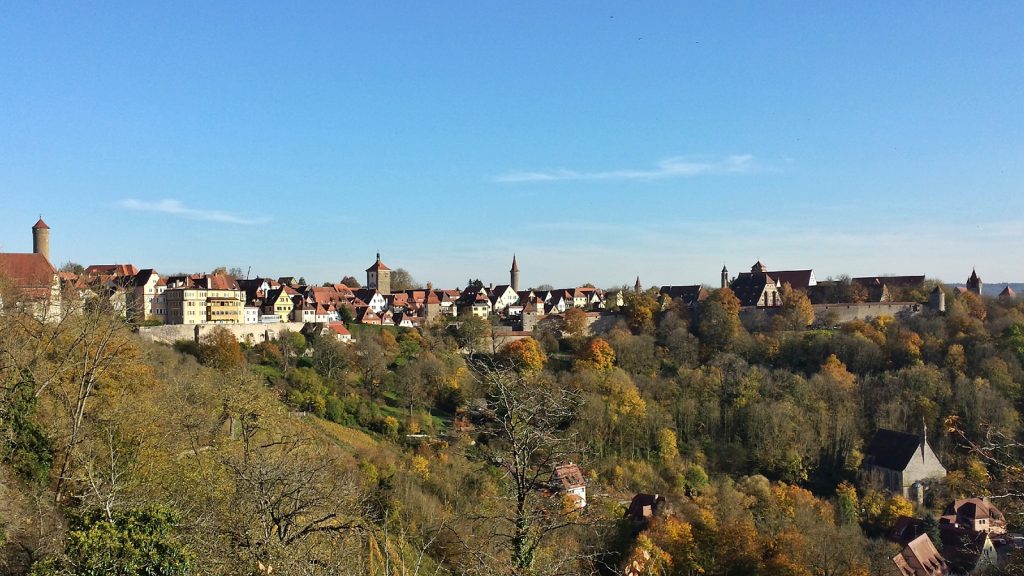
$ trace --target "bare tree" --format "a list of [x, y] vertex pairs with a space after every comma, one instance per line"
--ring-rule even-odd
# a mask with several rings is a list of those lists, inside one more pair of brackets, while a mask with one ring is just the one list
[[581, 395], [530, 374], [479, 362], [475, 367], [482, 386], [488, 391], [487, 406], [488, 421], [479, 438], [479, 453], [486, 464], [500, 471], [502, 482], [502, 495], [472, 518], [486, 527], [487, 540], [494, 543], [494, 547], [476, 546], [471, 552], [478, 566], [488, 571], [517, 576], [541, 574], [580, 574], [591, 558], [587, 551], [562, 548], [553, 553], [552, 546], [562, 532], [590, 525], [586, 515], [551, 487], [551, 476], [555, 466], [578, 458], [577, 439], [568, 429], [583, 403]]

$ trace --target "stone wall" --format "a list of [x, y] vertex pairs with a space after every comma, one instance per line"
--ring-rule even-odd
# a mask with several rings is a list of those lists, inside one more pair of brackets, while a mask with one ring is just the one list
[[236, 336], [240, 342], [247, 340], [254, 344], [267, 340], [276, 339], [278, 334], [286, 330], [297, 332], [302, 330], [304, 324], [300, 322], [288, 322], [286, 323], [254, 324], [213, 324], [191, 325], [168, 325], [139, 327], [138, 332], [141, 337], [157, 342], [170, 343], [181, 340], [194, 340], [206, 334], [217, 327], [223, 327]]
[[919, 312], [925, 307], [920, 304], [913, 302], [866, 302], [864, 303], [829, 304], [821, 304], [813, 305], [816, 321], [821, 321], [828, 319], [835, 324], [845, 323], [856, 319], [867, 320], [883, 316], [890, 316], [896, 318], [906, 317]]

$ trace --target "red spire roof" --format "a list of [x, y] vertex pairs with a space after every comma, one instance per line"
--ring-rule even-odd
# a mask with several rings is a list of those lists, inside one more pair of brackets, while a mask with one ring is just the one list
[[518, 272], [518, 267], [516, 257], [516, 255], [514, 254], [512, 266], [511, 271], [514, 272]]
[[371, 267], [366, 270], [367, 272], [372, 271], [390, 271], [390, 268], [383, 264], [381, 260], [380, 254], [378, 251], [376, 262]]
[[33, 229], [49, 229], [50, 227], [45, 223], [41, 217], [40, 217], [36, 224], [33, 227]]

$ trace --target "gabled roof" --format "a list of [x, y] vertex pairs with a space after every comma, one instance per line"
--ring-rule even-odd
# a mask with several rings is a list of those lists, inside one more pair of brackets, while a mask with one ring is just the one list
[[681, 299], [683, 304], [687, 306], [692, 306], [708, 297], [708, 291], [701, 285], [688, 285], [686, 286], [662, 286], [660, 289], [660, 294], [664, 294], [673, 299]]
[[941, 554], [936, 549], [927, 535], [923, 534], [907, 544], [904, 549], [892, 559], [904, 576], [943, 576], [949, 574], [948, 564]]
[[585, 487], [586, 483], [582, 472], [578, 465], [572, 462], [560, 465], [555, 468], [552, 474], [552, 483], [562, 490], [570, 490]]
[[159, 276], [154, 269], [143, 269], [138, 271], [138, 273], [134, 275], [132, 282], [135, 287], [144, 287], [155, 275], [159, 280]]
[[944, 511], [944, 515], [955, 515], [959, 520], [972, 522], [978, 519], [986, 519], [1004, 522], [1005, 518], [1000, 510], [990, 502], [980, 498], [969, 498], [965, 499], [958, 499], [949, 504]]
[[1010, 286], [1006, 286], [999, 294], [1000, 297], [1007, 298], [1016, 298], [1016, 293]]
[[0, 275], [10, 280], [16, 288], [24, 292], [29, 296], [44, 296], [48, 294], [57, 272], [50, 262], [42, 254], [32, 253], [0, 253]]
[[759, 305], [761, 296], [767, 285], [775, 285], [775, 281], [768, 274], [761, 272], [755, 272], [751, 273], [740, 273], [730, 286], [731, 289], [739, 300], [741, 306], [755, 306]]
[[879, 429], [864, 452], [866, 459], [871, 458], [871, 465], [892, 470], [905, 470], [915, 453], [921, 446], [921, 435], [913, 434], [884, 429]]
[[340, 336], [351, 336], [351, 334], [342, 322], [330, 322], [327, 324], [327, 328], [336, 334]]
[[769, 271], [768, 275], [773, 278], [780, 287], [785, 284], [789, 284], [794, 289], [805, 291], [811, 286], [814, 279], [812, 270]]
[[102, 265], [91, 265], [84, 269], [83, 275], [112, 275], [121, 277], [126, 276], [134, 276], [140, 272], [133, 264], [106, 264]]

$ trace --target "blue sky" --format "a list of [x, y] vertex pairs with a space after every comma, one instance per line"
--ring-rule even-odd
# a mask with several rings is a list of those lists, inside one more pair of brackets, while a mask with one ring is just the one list
[[1023, 280], [1024, 222], [1024, 3], [960, 2], [615, 3], [581, 2], [475, 2], [303, 3], [300, 8], [252, 2], [0, 3], [0, 227], [0, 251], [30, 251], [30, 227], [40, 212], [52, 227], [52, 258], [57, 264], [129, 262], [169, 273], [235, 265], [265, 276], [295, 275], [319, 282], [362, 273], [379, 249], [388, 266], [408, 268], [418, 280], [454, 287], [470, 277], [504, 283], [513, 252], [518, 254], [523, 283], [620, 285], [640, 276], [645, 284], [716, 283], [723, 261], [735, 274], [761, 258], [772, 268], [813, 268], [817, 275], [922, 274], [962, 282], [975, 265], [985, 281]]

